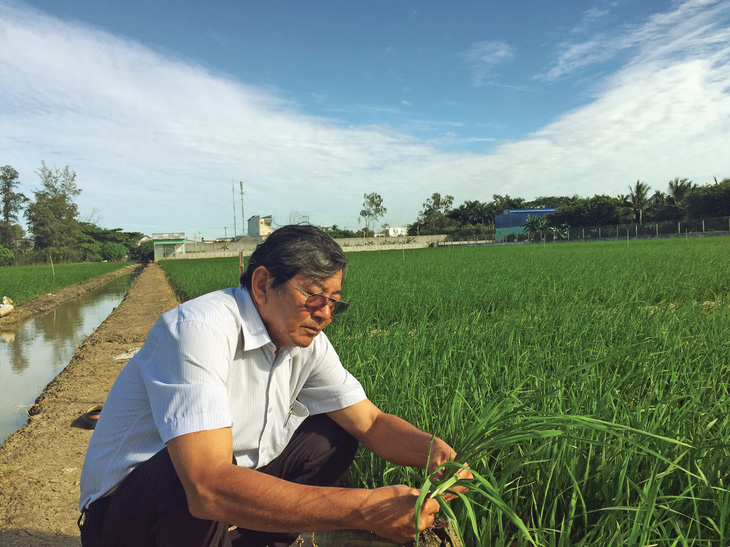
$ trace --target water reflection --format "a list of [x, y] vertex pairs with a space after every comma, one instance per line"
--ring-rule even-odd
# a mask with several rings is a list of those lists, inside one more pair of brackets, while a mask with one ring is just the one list
[[80, 345], [120, 302], [133, 282], [134, 274], [122, 276], [61, 306], [46, 314], [29, 320], [14, 332], [4, 331], [0, 333], [0, 399], [0, 441], [27, 421], [27, 408], [32, 405], [42, 389], [67, 365]]

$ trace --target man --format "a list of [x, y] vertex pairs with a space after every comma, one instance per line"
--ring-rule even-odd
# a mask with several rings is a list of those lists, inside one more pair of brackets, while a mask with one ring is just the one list
[[[341, 298], [347, 261], [338, 244], [317, 227], [287, 226], [274, 232], [253, 252], [239, 287], [213, 292], [183, 304], [159, 317], [144, 345], [120, 373], [108, 397], [88, 449], [81, 479], [82, 540], [83, 546], [203, 545], [290, 546], [300, 530], [364, 529], [401, 544], [414, 536], [413, 513], [418, 491], [403, 485], [368, 490], [338, 487], [360, 443], [379, 456], [396, 464], [434, 468], [455, 456], [451, 446], [395, 416], [383, 413], [368, 400], [359, 382], [346, 371], [322, 330], [348, 306]], [[421, 528], [430, 526], [439, 507], [434, 499], [423, 504]]]

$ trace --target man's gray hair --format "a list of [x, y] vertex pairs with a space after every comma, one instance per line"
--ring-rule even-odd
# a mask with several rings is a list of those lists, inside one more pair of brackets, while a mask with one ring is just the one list
[[348, 262], [340, 246], [329, 235], [319, 228], [309, 225], [288, 225], [278, 229], [268, 236], [264, 242], [258, 245], [248, 261], [247, 268], [240, 278], [241, 285], [250, 290], [253, 271], [260, 266], [265, 266], [274, 279], [273, 287], [280, 286], [298, 273], [317, 279], [328, 279], [341, 270], [344, 276]]

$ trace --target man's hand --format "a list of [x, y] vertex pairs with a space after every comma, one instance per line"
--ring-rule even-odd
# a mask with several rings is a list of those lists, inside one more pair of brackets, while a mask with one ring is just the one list
[[[185, 490], [190, 512], [198, 518], [231, 523], [243, 528], [273, 532], [284, 532], [304, 530], [316, 531], [359, 528], [369, 530], [385, 538], [403, 543], [415, 537], [414, 513], [419, 491], [404, 485], [385, 487], [373, 490], [317, 487], [291, 483], [251, 469], [241, 468], [232, 464], [232, 440], [230, 428], [185, 434], [168, 442], [168, 451]], [[419, 524], [422, 530], [433, 524], [434, 514], [440, 509], [437, 501], [430, 499], [424, 503]]]
[[[455, 460], [456, 454], [450, 446], [438, 437], [434, 437], [431, 449], [431, 456], [429, 462], [429, 472], [433, 473], [442, 463]], [[467, 469], [462, 469], [456, 474], [462, 479], [469, 479], [473, 478], [472, 473]], [[458, 496], [453, 493], [446, 493], [441, 496], [447, 502], [454, 499]], [[465, 486], [459, 486], [450, 490], [464, 494], [469, 491]], [[438, 473], [434, 479], [439, 479], [443, 474], [444, 470], [442, 468]]]
[[[414, 512], [419, 490], [403, 485], [398, 485], [379, 488], [372, 490], [363, 509], [363, 526], [357, 526], [367, 529], [384, 538], [397, 543], [404, 543], [415, 538]], [[419, 532], [431, 526], [440, 507], [437, 501], [433, 499], [427, 499], [423, 502], [419, 524]]]

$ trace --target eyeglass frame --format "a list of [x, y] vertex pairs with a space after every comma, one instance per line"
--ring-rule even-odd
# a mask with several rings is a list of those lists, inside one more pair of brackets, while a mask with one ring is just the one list
[[[288, 278], [287, 281], [293, 285], [308, 298], [305, 301], [304, 305], [310, 312], [319, 310], [323, 308], [325, 304], [315, 307], [308, 303], [312, 297], [322, 297], [327, 299], [326, 305], [331, 307], [331, 314], [333, 318], [345, 312], [349, 309], [349, 303], [342, 300], [337, 300], [320, 293], [310, 293]], [[337, 310], [339, 306], [340, 311]]]

